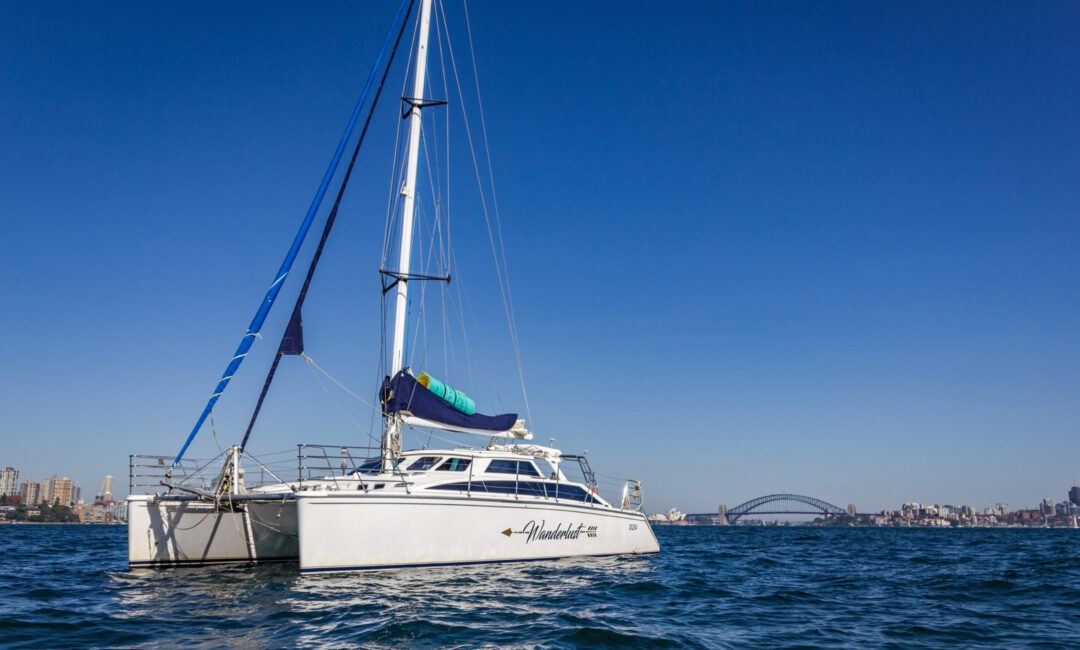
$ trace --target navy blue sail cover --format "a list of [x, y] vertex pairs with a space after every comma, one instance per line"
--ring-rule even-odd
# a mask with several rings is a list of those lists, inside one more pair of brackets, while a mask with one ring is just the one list
[[384, 382], [381, 399], [385, 413], [389, 415], [404, 411], [423, 419], [458, 427], [491, 431], [507, 431], [514, 426], [518, 418], [516, 413], [491, 416], [478, 413], [467, 415], [461, 412], [423, 386], [406, 370], [402, 370], [392, 379], [387, 377]]

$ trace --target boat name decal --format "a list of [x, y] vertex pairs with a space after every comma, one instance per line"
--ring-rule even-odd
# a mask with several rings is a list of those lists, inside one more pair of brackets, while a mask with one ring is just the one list
[[503, 535], [510, 537], [515, 534], [524, 535], [526, 544], [536, 541], [543, 541], [578, 540], [583, 534], [589, 538], [597, 537], [598, 526], [585, 526], [585, 524], [569, 524], [565, 526], [560, 522], [553, 530], [546, 527], [546, 520], [537, 521], [533, 520], [525, 524], [521, 530], [513, 530], [509, 528], [501, 531]]

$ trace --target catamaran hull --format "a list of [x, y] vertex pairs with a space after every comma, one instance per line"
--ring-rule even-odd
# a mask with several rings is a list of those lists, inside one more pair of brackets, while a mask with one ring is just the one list
[[129, 567], [198, 566], [216, 564], [296, 561], [298, 554], [295, 501], [249, 501], [231, 511], [217, 509], [213, 503], [205, 501], [173, 501], [157, 500], [152, 496], [136, 495], [128, 498], [128, 523]]
[[658, 553], [660, 547], [645, 516], [640, 513], [563, 504], [462, 497], [347, 495], [329, 492], [298, 494], [297, 511], [301, 572], [320, 572], [555, 559], [571, 557]]

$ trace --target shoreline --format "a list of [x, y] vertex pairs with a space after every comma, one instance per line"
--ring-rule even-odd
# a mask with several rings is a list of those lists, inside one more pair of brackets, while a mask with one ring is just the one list
[[0, 525], [23, 525], [46, 526], [111, 526], [126, 525], [126, 522], [115, 522], [111, 523], [99, 522], [42, 522], [16, 521], [0, 521]]

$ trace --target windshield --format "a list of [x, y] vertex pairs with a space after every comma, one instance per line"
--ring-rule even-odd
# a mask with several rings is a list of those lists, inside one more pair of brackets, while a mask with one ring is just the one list
[[[354, 473], [357, 474], [376, 474], [381, 472], [382, 462], [381, 458], [375, 458], [366, 461], [357, 468]], [[392, 469], [396, 470], [402, 461], [402, 459], [395, 459]]]

